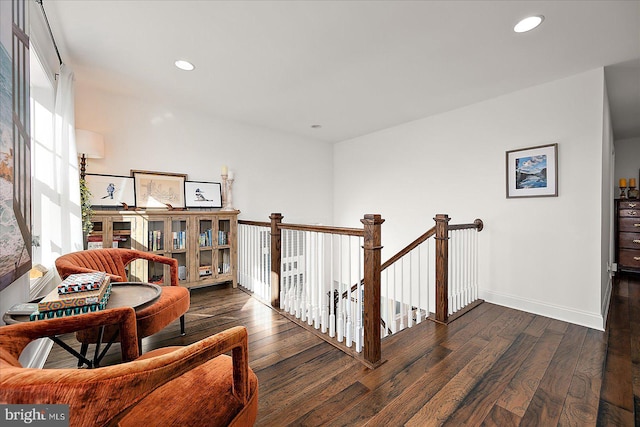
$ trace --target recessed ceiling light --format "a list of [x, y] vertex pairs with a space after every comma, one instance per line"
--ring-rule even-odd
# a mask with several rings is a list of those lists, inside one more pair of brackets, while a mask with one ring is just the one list
[[544, 20], [544, 16], [540, 15], [530, 16], [519, 21], [514, 27], [514, 32], [521, 33], [529, 31], [535, 28], [541, 24]]
[[178, 68], [182, 70], [189, 71], [190, 71], [194, 70], [195, 66], [191, 63], [185, 60], [176, 60], [174, 64]]

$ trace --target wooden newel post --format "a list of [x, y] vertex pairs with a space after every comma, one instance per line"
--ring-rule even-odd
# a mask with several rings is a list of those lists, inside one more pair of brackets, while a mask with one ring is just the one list
[[280, 287], [281, 265], [281, 233], [279, 225], [282, 221], [283, 216], [279, 213], [272, 213], [269, 218], [271, 219], [271, 300], [271, 306], [280, 309]]
[[381, 320], [380, 316], [381, 280], [381, 225], [384, 221], [380, 215], [368, 214], [361, 221], [364, 226], [364, 343], [363, 351], [365, 360], [373, 365], [381, 361], [381, 334], [380, 330]]
[[449, 252], [448, 247], [448, 223], [451, 219], [445, 214], [437, 214], [434, 219], [436, 223], [435, 237], [436, 267], [436, 321], [446, 323], [448, 319], [448, 256]]

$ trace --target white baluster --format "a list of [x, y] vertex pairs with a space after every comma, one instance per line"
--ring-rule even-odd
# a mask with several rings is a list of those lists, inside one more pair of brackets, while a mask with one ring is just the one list
[[404, 256], [400, 260], [400, 323], [399, 330], [403, 330], [405, 327], [405, 316], [404, 314], [405, 310], [404, 287]]
[[358, 244], [356, 248], [358, 255], [357, 281], [356, 296], [356, 326], [354, 335], [355, 339], [356, 352], [362, 352], [362, 335], [363, 331], [362, 324], [362, 308], [363, 310], [362, 301], [362, 294], [363, 290], [361, 277], [363, 277], [362, 258], [362, 250], [360, 249], [362, 245]]
[[302, 270], [302, 262], [300, 250], [300, 244], [299, 240], [300, 236], [300, 232], [291, 230], [291, 238], [293, 247], [292, 250], [292, 256], [296, 264], [295, 275], [290, 292], [290, 314], [299, 317], [299, 299], [301, 284], [303, 278], [301, 274]]
[[454, 307], [456, 313], [459, 310], [460, 306], [460, 297], [462, 282], [462, 262], [463, 244], [460, 233], [456, 231], [456, 245], [457, 251], [455, 263], [456, 265], [457, 273], [455, 293], [455, 300]]
[[411, 252], [405, 256], [408, 258], [408, 294], [409, 292], [408, 300], [408, 304], [407, 323], [408, 327], [413, 327], [413, 309], [414, 305], [413, 296], [413, 277], [412, 275], [413, 271], [413, 267], [412, 252]]
[[308, 322], [309, 326], [313, 325], [318, 330], [318, 306], [317, 302], [318, 294], [318, 289], [320, 286], [320, 266], [319, 268], [321, 254], [320, 253], [319, 239], [320, 237], [318, 233], [314, 233], [315, 240], [313, 262], [313, 285], [310, 289], [309, 301], [311, 304], [309, 312], [310, 316]]
[[343, 342], [344, 337], [345, 315], [343, 308], [342, 300], [343, 288], [343, 254], [342, 248], [343, 240], [343, 235], [339, 236], [338, 254], [339, 272], [338, 276], [339, 280], [338, 287], [338, 311], [337, 315], [338, 319], [337, 327], [338, 339], [339, 342]]
[[318, 291], [318, 297], [319, 311], [318, 322], [322, 333], [327, 333], [328, 309], [327, 304], [324, 304], [324, 296], [326, 288], [325, 270], [326, 268], [326, 254], [325, 242], [327, 235], [325, 234], [321, 234], [321, 260], [320, 277]]
[[416, 308], [417, 306], [416, 315], [416, 322], [417, 324], [421, 323], [422, 317], [422, 309], [421, 311], [422, 303], [421, 297], [422, 295], [421, 270], [422, 261], [421, 256], [421, 249], [422, 243], [417, 248], [417, 301]]
[[[289, 298], [290, 292], [292, 285], [292, 280], [287, 280], [286, 283], [281, 285], [281, 294], [280, 298], [281, 308], [285, 311], [289, 311]], [[283, 242], [289, 241], [287, 234], [289, 230], [281, 230], [281, 259], [286, 260], [289, 255], [287, 245]], [[285, 276], [285, 272], [281, 269], [281, 277]], [[291, 272], [289, 272], [289, 277], [291, 277]], [[282, 263], [284, 266], [284, 261]]]
[[390, 276], [393, 283], [392, 287], [393, 293], [393, 297], [391, 301], [391, 309], [390, 324], [392, 333], [396, 333], [398, 331], [396, 318], [397, 314], [396, 307], [397, 305], [399, 292], [397, 282], [397, 274], [396, 270], [397, 262], [392, 264], [392, 273]]
[[381, 307], [382, 320], [384, 320], [384, 326], [382, 332], [382, 337], [388, 336], [388, 330], [389, 318], [388, 314], [389, 310], [389, 294], [388, 271], [390, 269], [386, 268], [381, 278], [381, 289], [384, 289], [384, 299], [381, 297], [381, 302], [383, 299], [386, 303]]
[[346, 282], [347, 290], [347, 311], [346, 334], [346, 346], [351, 348], [353, 337], [353, 325], [352, 323], [353, 307], [351, 285], [352, 274], [351, 273], [351, 236], [348, 236], [347, 259], [347, 284]]
[[334, 278], [335, 273], [334, 268], [335, 264], [334, 251], [334, 235], [331, 235], [330, 240], [330, 257], [331, 261], [330, 268], [330, 280], [328, 304], [329, 308], [329, 336], [333, 338], [336, 334], [336, 318], [334, 298]]
[[473, 277], [473, 281], [474, 285], [472, 297], [474, 301], [478, 298], [479, 284], [478, 269], [478, 256], [479, 252], [478, 245], [478, 233], [477, 230], [474, 234], [474, 246]]
[[472, 263], [473, 259], [473, 235], [474, 229], [469, 229], [467, 234], [468, 248], [467, 257], [468, 255], [467, 266], [467, 285], [466, 300], [466, 304], [470, 304], [473, 301], [472, 296], [473, 283], [472, 272], [473, 267]]

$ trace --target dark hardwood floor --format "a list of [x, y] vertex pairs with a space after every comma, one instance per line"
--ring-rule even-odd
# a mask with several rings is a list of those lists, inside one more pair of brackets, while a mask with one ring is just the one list
[[[356, 426], [427, 426], [431, 425], [522, 426], [640, 426], [640, 277], [622, 276], [614, 286], [607, 331], [603, 332], [487, 303], [481, 305], [446, 327], [427, 321], [383, 340], [383, 365], [373, 371], [288, 320], [242, 291], [225, 286], [193, 289], [191, 308], [187, 315], [187, 335], [181, 338], [177, 321], [155, 336], [143, 340], [143, 351], [167, 345], [185, 345], [235, 325], [245, 325], [249, 331], [250, 364], [259, 379], [258, 426]], [[44, 367], [74, 367], [74, 361], [56, 345]], [[117, 344], [104, 359], [106, 364], [120, 362]]]

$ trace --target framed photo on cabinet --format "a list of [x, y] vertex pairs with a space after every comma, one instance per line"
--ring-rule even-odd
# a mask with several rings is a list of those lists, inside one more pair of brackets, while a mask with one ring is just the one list
[[185, 202], [187, 208], [222, 208], [221, 188], [221, 184], [213, 182], [189, 181], [185, 181]]
[[506, 198], [532, 197], [558, 197], [558, 143], [545, 145], [515, 150], [506, 151]]
[[121, 207], [123, 203], [131, 207], [135, 206], [136, 201], [135, 196], [134, 179], [131, 177], [111, 175], [91, 174], [85, 174], [85, 181], [91, 195], [90, 201], [92, 206], [101, 207]]
[[135, 190], [137, 206], [143, 208], [185, 208], [184, 185], [187, 175], [185, 174], [179, 174], [136, 170], [132, 170], [131, 173], [135, 182]]

